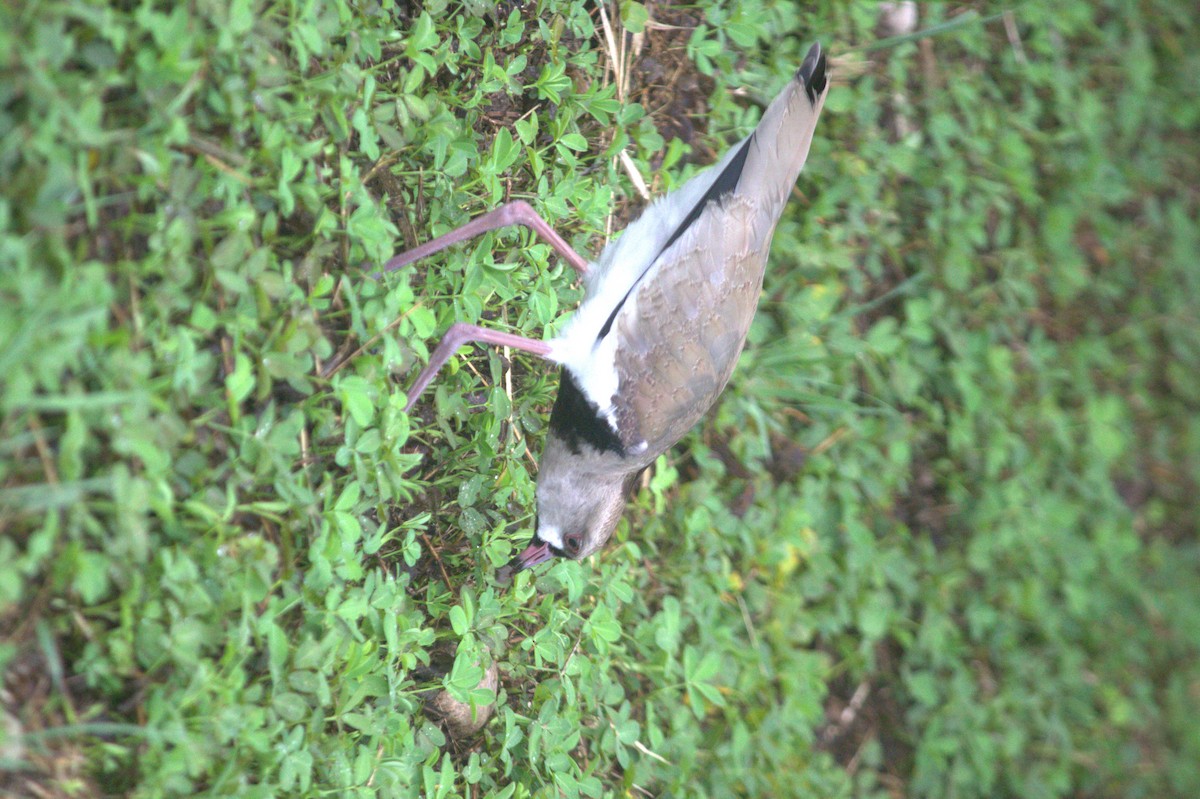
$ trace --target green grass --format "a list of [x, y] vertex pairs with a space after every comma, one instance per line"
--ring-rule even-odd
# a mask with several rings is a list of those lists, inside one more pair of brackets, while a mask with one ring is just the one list
[[[297, 4], [253, 2], [126, 8], [65, 0], [0, 8], [0, 664], [4, 677], [0, 791], [41, 796], [706, 796], [1154, 797], [1200, 795], [1200, 554], [1195, 497], [1200, 486], [1200, 175], [1199, 23], [1185, 5], [1159, 0], [1019, 8], [922, 6], [922, 25], [942, 32], [877, 46], [873, 7], [763, 0], [674, 7], [625, 3], [619, 16], [646, 36], [628, 97], [617, 93], [595, 4]], [[494, 573], [526, 539], [554, 376], [536, 361], [478, 349], [458, 357], [409, 417], [402, 389], [451, 321], [479, 321], [537, 337], [553, 331], [581, 296], [570, 271], [525, 232], [499, 232], [377, 282], [368, 275], [389, 256], [511, 198], [526, 198], [583, 252], [602, 247], [610, 210], [625, 220], [640, 203], [615, 155], [624, 147], [656, 192], [673, 187], [746, 130], [816, 37], [832, 55], [833, 87], [798, 194], [779, 226], [752, 341], [719, 407], [648, 474], [608, 550], [588, 564], [560, 563], [500, 587]], [[498, 704], [494, 719], [475, 737], [451, 737], [420, 710], [430, 690], [445, 687], [458, 700]], [[682, 121], [666, 97], [691, 104], [694, 134], [667, 141]], [[499, 695], [475, 688], [489, 662], [500, 666]]]

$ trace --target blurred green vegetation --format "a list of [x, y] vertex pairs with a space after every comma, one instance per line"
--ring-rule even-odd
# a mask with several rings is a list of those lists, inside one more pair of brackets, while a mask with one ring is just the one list
[[[1148, 797], [1200, 795], [1200, 569], [1195, 502], [1200, 484], [1200, 95], [1200, 20], [1188, 5], [1161, 0], [1041, 5], [921, 4], [921, 26], [941, 33], [879, 43], [875, 5], [771, 0], [610, 7], [610, 21], [629, 49], [616, 81], [597, 5], [576, 2], [376, 4], [262, 2], [112, 5], [67, 0], [0, 7], [0, 669], [0, 791], [41, 796], [723, 796]], [[502, 588], [493, 575], [529, 534], [536, 467], [555, 381], [543, 364], [478, 349], [458, 357], [410, 418], [402, 390], [440, 332], [457, 319], [549, 336], [581, 296], [570, 272], [526, 232], [499, 232], [378, 281], [369, 274], [389, 256], [511, 198], [526, 198], [586, 253], [641, 204], [616, 156], [623, 148], [656, 192], [676, 186], [749, 127], [816, 38], [829, 50], [834, 84], [804, 176], [777, 232], [761, 310], [734, 382], [708, 420], [651, 470], [610, 547], [590, 563], [559, 563]], [[427, 690], [439, 688], [497, 713], [478, 736], [453, 738], [420, 711]], [[500, 664], [498, 692], [476, 688], [489, 662]]]

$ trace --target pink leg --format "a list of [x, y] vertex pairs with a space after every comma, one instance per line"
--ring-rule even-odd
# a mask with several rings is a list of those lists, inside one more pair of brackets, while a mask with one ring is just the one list
[[409, 412], [425, 389], [446, 361], [464, 344], [472, 341], [516, 348], [545, 358], [550, 353], [550, 345], [545, 342], [531, 339], [516, 335], [464, 323], [455, 323], [448, 330], [431, 356], [429, 362], [419, 375], [407, 393], [408, 399], [405, 411]]
[[393, 271], [454, 244], [462, 242], [488, 231], [507, 226], [517, 224], [527, 227], [548, 243], [568, 263], [583, 275], [588, 269], [588, 261], [573, 250], [569, 244], [544, 220], [534, 210], [527, 202], [517, 200], [506, 204], [473, 220], [462, 226], [426, 243], [395, 256], [385, 263], [381, 272]]

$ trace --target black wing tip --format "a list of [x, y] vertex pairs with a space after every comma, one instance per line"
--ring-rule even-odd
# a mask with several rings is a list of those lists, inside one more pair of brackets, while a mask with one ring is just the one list
[[807, 96], [811, 102], [815, 104], [819, 95], [824, 92], [826, 85], [826, 58], [819, 42], [813, 44], [796, 74], [796, 78], [804, 83]]

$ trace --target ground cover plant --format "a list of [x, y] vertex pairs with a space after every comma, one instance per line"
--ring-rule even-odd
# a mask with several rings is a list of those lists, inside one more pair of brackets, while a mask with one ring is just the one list
[[[1200, 743], [1192, 722], [1200, 697], [1200, 575], [1195, 498], [1200, 480], [1200, 236], [1199, 23], [1184, 3], [1111, 1], [1038, 7], [921, 3], [921, 35], [886, 38], [875, 5], [771, 0], [686, 4], [262, 2], [111, 5], [66, 1], [0, 7], [0, 671], [0, 791], [27, 796], [723, 796], [1142, 797], [1200, 795]], [[536, 458], [554, 395], [552, 372], [526, 357], [479, 349], [462, 354], [408, 416], [403, 387], [451, 321], [481, 321], [535, 337], [554, 330], [581, 295], [572, 274], [525, 232], [500, 232], [379, 281], [368, 275], [389, 256], [509, 199], [526, 198], [582, 251], [594, 252], [641, 207], [639, 180], [654, 192], [675, 186], [745, 132], [815, 38], [830, 52], [834, 85], [808, 165], [776, 235], [762, 306], [731, 387], [704, 423], [647, 473], [611, 546], [587, 564], [561, 563], [500, 586], [494, 576], [531, 530]], [[421, 709], [437, 693], [494, 713], [475, 733]]]

